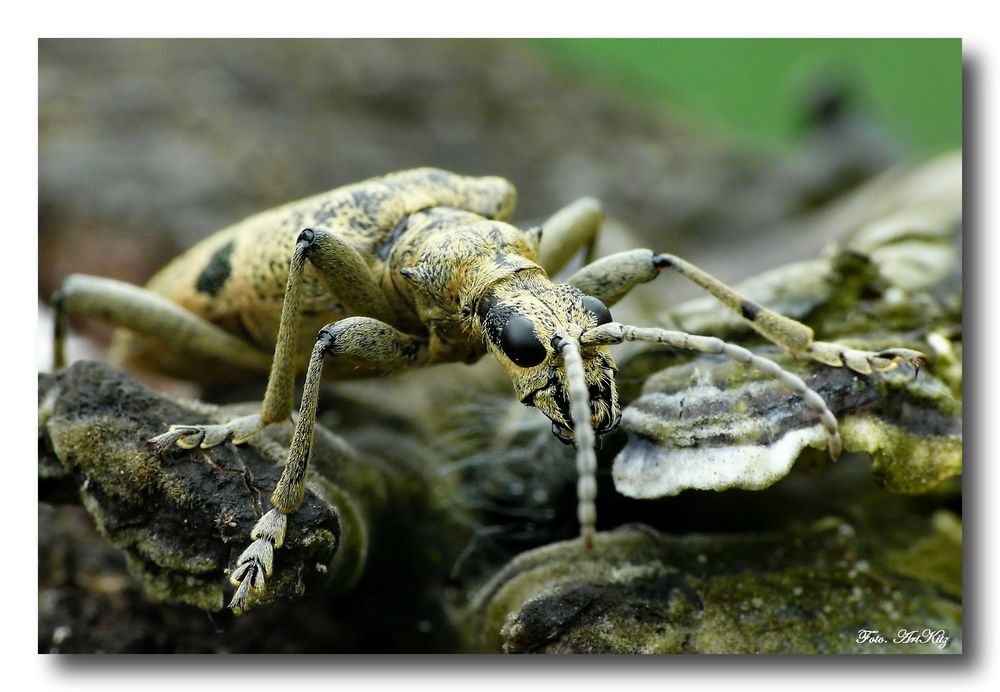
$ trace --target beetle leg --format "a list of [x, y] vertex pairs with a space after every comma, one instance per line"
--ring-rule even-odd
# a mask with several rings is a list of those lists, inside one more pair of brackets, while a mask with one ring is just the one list
[[319, 278], [346, 308], [348, 314], [361, 314], [385, 321], [393, 321], [394, 312], [383, 292], [375, 280], [369, 267], [360, 253], [352, 246], [335, 234], [321, 228], [304, 229], [299, 237], [301, 242], [308, 238], [305, 255], [306, 259], [318, 270]]
[[576, 253], [582, 248], [586, 248], [584, 262], [590, 262], [604, 215], [599, 202], [592, 198], [581, 198], [553, 214], [542, 226], [542, 235], [539, 253], [539, 263], [545, 270], [549, 276], [553, 276], [566, 266]]
[[304, 229], [300, 234], [290, 262], [276, 344], [264, 399], [259, 413], [222, 424], [197, 425], [193, 424], [173, 425], [169, 431], [149, 440], [162, 452], [174, 445], [184, 448], [209, 447], [228, 441], [238, 444], [245, 442], [270, 424], [286, 420], [292, 412], [295, 386], [296, 339], [301, 313], [301, 290], [304, 268], [307, 261], [315, 266], [323, 279], [351, 307], [388, 319], [391, 311], [383, 294], [378, 290], [367, 266], [357, 251], [329, 232], [319, 229]]
[[597, 298], [610, 308], [639, 284], [648, 282], [658, 277], [659, 271], [653, 262], [654, 256], [650, 250], [638, 249], [608, 255], [582, 267], [567, 279], [566, 283], [580, 289], [583, 293]]
[[222, 424], [184, 425], [171, 425], [167, 432], [150, 439], [149, 443], [155, 446], [158, 452], [162, 454], [169, 450], [174, 444], [184, 449], [192, 449], [196, 447], [207, 448], [215, 446], [229, 440], [234, 444], [242, 444], [266, 427], [267, 423], [257, 413], [234, 419]]
[[846, 367], [863, 374], [891, 369], [904, 359], [918, 368], [927, 361], [919, 352], [907, 349], [888, 349], [880, 352], [860, 351], [835, 343], [814, 341], [812, 328], [777, 313], [752, 301], [710, 274], [678, 257], [664, 254], [656, 255], [649, 250], [642, 249], [623, 252], [604, 257], [582, 268], [570, 277], [567, 282], [610, 306], [622, 298], [636, 285], [653, 280], [664, 268], [670, 268], [700, 286], [724, 305], [738, 314], [760, 335], [793, 355], [806, 355], [819, 362], [836, 367]]
[[328, 325], [320, 331], [309, 361], [299, 412], [283, 472], [271, 496], [273, 508], [262, 517], [250, 534], [254, 542], [240, 556], [230, 578], [237, 589], [229, 605], [236, 613], [246, 610], [250, 592], [263, 588], [265, 577], [270, 574], [272, 549], [280, 547], [289, 515], [299, 508], [304, 500], [309, 460], [317, 411], [321, 373], [325, 358], [342, 358], [364, 363], [368, 367], [386, 373], [426, 364], [429, 358], [426, 339], [408, 335], [383, 322], [368, 317], [351, 317]]
[[77, 274], [67, 277], [51, 301], [55, 310], [54, 357], [53, 367], [57, 370], [65, 366], [63, 344], [66, 320], [70, 314], [86, 315], [152, 338], [178, 352], [213, 358], [252, 371], [266, 371], [271, 357], [256, 349], [250, 344], [152, 291], [125, 282], [104, 278]]
[[301, 233], [289, 264], [289, 269], [275, 349], [271, 364], [267, 387], [261, 409], [259, 413], [222, 424], [188, 424], [172, 425], [168, 431], [149, 440], [161, 453], [175, 444], [181, 448], [210, 447], [230, 440], [235, 444], [245, 442], [269, 424], [283, 421], [291, 415], [293, 405], [295, 378], [296, 337], [300, 314], [300, 297], [303, 272], [308, 252], [313, 243], [315, 234], [309, 228]]
[[756, 331], [770, 341], [793, 354], [805, 352], [813, 341], [813, 330], [809, 327], [757, 304], [706, 272], [682, 259], [672, 255], [662, 254], [653, 257], [653, 262], [657, 269], [670, 268], [701, 287], [727, 307], [737, 313]]

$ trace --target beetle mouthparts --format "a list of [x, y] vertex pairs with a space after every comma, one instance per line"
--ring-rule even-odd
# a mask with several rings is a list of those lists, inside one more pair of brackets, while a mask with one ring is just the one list
[[567, 445], [574, 445], [574, 436], [571, 430], [555, 422], [552, 422], [552, 434], [563, 443]]

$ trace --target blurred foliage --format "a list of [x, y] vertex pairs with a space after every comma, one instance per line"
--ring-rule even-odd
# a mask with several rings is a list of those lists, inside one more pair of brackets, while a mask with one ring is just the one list
[[677, 108], [716, 129], [763, 146], [791, 146], [809, 123], [802, 118], [803, 105], [823, 109], [817, 101], [828, 100], [840, 91], [873, 116], [914, 156], [922, 156], [962, 145], [962, 40], [958, 39], [547, 39], [531, 43], [565, 70], [580, 73], [671, 108]]

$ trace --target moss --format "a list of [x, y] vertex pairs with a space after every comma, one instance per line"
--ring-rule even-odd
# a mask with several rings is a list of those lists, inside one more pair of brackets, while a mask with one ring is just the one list
[[873, 416], [848, 416], [842, 421], [841, 431], [847, 450], [867, 452], [872, 458], [872, 474], [876, 481], [892, 492], [911, 493], [920, 493], [935, 489], [943, 480], [962, 473], [962, 441], [959, 435], [943, 436], [913, 434]]
[[960, 598], [962, 594], [962, 527], [960, 519], [952, 513], [941, 509], [932, 517], [933, 533], [917, 541], [905, 550], [892, 551], [887, 558], [894, 571], [935, 585], [947, 593]]
[[194, 575], [218, 574], [222, 567], [218, 561], [197, 552], [175, 537], [163, 537], [145, 528], [117, 530], [110, 537], [117, 544], [128, 549], [136, 556], [160, 569], [172, 570]]
[[86, 476], [105, 478], [116, 476], [129, 479], [128, 483], [114, 484], [107, 489], [109, 493], [126, 502], [141, 503], [144, 499], [157, 492], [163, 480], [163, 474], [159, 467], [151, 462], [149, 454], [132, 454], [131, 445], [123, 450], [121, 443], [127, 434], [119, 422], [105, 418], [98, 419], [86, 427], [77, 426], [55, 416], [48, 424], [49, 435], [56, 453], [66, 466], [74, 467]]
[[[877, 524], [852, 525], [840, 518], [832, 518], [770, 534], [671, 537], [644, 527], [631, 527], [600, 535], [596, 551], [584, 553], [577, 542], [556, 544], [519, 556], [478, 592], [469, 607], [466, 623], [469, 646], [477, 650], [649, 653], [734, 653], [961, 652], [961, 606], [939, 591], [935, 581], [917, 577], [883, 556], [882, 545], [901, 541], [924, 551], [925, 522], [906, 520], [900, 523], [907, 528], [880, 531]], [[944, 629], [951, 641], [942, 649], [935, 643], [900, 645], [890, 640], [899, 629]], [[890, 635], [887, 642], [858, 641], [862, 629]], [[942, 561], [955, 560], [954, 550], [948, 550]]]
[[178, 571], [168, 570], [150, 570], [150, 563], [126, 553], [126, 561], [130, 573], [142, 586], [143, 592], [149, 597], [162, 602], [177, 602], [184, 603], [210, 611], [220, 610], [224, 605], [223, 583], [216, 577], [201, 579], [194, 576], [185, 570]]

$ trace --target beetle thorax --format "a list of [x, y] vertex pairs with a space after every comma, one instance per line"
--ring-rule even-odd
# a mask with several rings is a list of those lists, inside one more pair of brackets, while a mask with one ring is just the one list
[[479, 323], [475, 318], [476, 308], [491, 287], [515, 275], [530, 273], [547, 283], [544, 272], [537, 263], [537, 237], [504, 223], [448, 208], [434, 208], [409, 216], [405, 232], [401, 233], [387, 259], [386, 274], [392, 290], [413, 319], [430, 335], [433, 360], [473, 360], [486, 352]]

